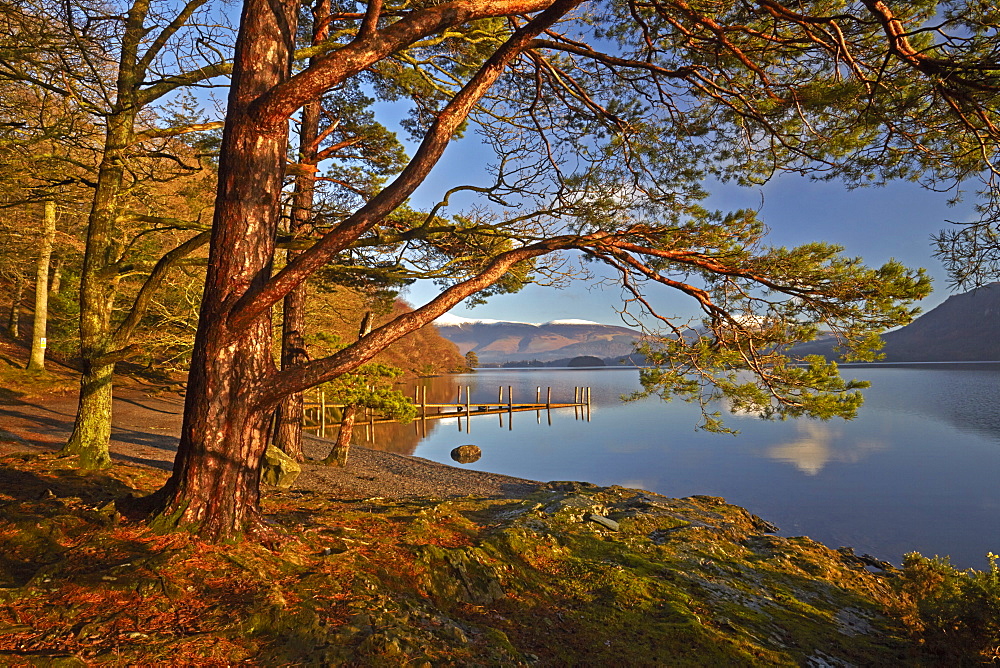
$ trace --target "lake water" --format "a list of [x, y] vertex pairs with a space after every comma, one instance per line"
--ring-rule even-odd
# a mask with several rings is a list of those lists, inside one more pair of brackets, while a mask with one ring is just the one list
[[470, 433], [454, 418], [384, 428], [373, 433], [373, 446], [452, 464], [449, 452], [459, 444], [472, 443], [482, 447], [482, 459], [466, 467], [540, 480], [577, 480], [641, 488], [676, 497], [698, 494], [721, 496], [780, 526], [782, 535], [807, 535], [832, 547], [847, 545], [898, 564], [906, 551], [950, 556], [955, 566], [985, 568], [987, 552], [1000, 552], [1000, 364], [910, 366], [906, 367], [844, 368], [844, 375], [872, 381], [859, 416], [854, 420], [765, 422], [750, 416], [728, 415], [726, 423], [741, 432], [735, 436], [697, 432], [698, 406], [655, 399], [623, 404], [618, 397], [639, 387], [637, 369], [578, 369], [492, 370], [428, 380], [428, 401], [455, 401], [460, 387], [471, 387], [472, 402], [497, 401], [499, 386], [513, 386], [514, 402], [534, 402], [537, 387], [552, 388], [552, 402], [570, 401], [576, 386], [592, 387], [589, 421], [583, 411], [566, 408], [543, 412], [514, 413], [512, 426], [507, 415], [472, 416]]

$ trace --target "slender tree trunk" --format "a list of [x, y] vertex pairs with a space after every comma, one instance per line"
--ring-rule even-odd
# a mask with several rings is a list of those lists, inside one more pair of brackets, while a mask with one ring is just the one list
[[329, 466], [335, 464], [341, 467], [345, 466], [348, 459], [353, 428], [359, 408], [357, 405], [349, 405], [344, 408], [343, 417], [339, 427], [337, 439], [328, 456], [323, 460], [323, 464]]
[[[276, 446], [298, 462], [305, 461], [302, 449], [302, 433], [304, 414], [304, 396], [301, 391], [289, 395], [278, 405], [274, 441]], [[304, 289], [296, 289], [285, 298], [283, 311], [282, 362], [282, 370], [308, 361], [301, 332], [304, 325]]]
[[267, 424], [275, 407], [258, 404], [263, 388], [276, 371], [270, 352], [271, 320], [269, 309], [238, 330], [230, 327], [228, 318], [235, 302], [259, 292], [271, 273], [287, 142], [287, 119], [269, 119], [249, 108], [259, 96], [290, 76], [298, 4], [296, 0], [248, 0], [244, 7], [235, 57], [219, 170], [219, 182], [206, 281], [187, 388], [184, 422], [173, 474], [159, 494], [160, 514], [153, 523], [162, 526], [181, 524], [194, 527], [204, 537], [218, 540], [259, 528], [259, 467], [267, 442]]
[[[313, 214], [316, 181], [314, 168], [317, 163], [319, 127], [321, 112], [321, 99], [315, 99], [304, 106], [300, 121], [299, 163], [307, 168], [297, 176], [289, 226], [289, 232], [293, 239], [302, 234]], [[308, 360], [304, 348], [306, 285], [304, 281], [284, 297], [283, 305], [281, 369], [286, 369]], [[278, 407], [274, 443], [284, 452], [298, 461], [304, 461], [302, 447], [302, 427], [304, 415], [304, 401], [302, 392], [294, 392], [284, 399]], [[330, 0], [317, 0], [313, 8], [313, 29], [312, 44], [319, 44], [329, 36]], [[287, 261], [291, 262], [299, 253], [290, 249], [287, 253]]]
[[80, 468], [91, 470], [105, 468], [111, 465], [109, 446], [111, 433], [113, 364], [89, 365], [85, 359], [81, 383], [78, 411], [71, 437], [62, 450], [64, 453], [77, 455]]
[[10, 337], [14, 339], [19, 339], [20, 312], [21, 300], [22, 300], [25, 281], [24, 276], [19, 270], [15, 275], [11, 305], [8, 317], [7, 330]]
[[72, 435], [62, 451], [78, 455], [81, 467], [89, 469], [110, 466], [109, 444], [111, 431], [114, 361], [108, 355], [114, 352], [112, 344], [112, 310], [119, 280], [116, 266], [118, 247], [115, 237], [115, 225], [121, 188], [124, 180], [124, 165], [127, 148], [131, 142], [135, 118], [135, 111], [116, 112], [109, 117], [104, 152], [99, 170], [96, 190], [88, 222], [86, 244], [80, 290], [80, 351], [83, 368], [77, 414]]
[[62, 255], [57, 257], [51, 273], [51, 280], [49, 290], [49, 295], [58, 295], [61, 287], [61, 277], [62, 269], [65, 259]]
[[[358, 405], [351, 404], [345, 407], [336, 442], [327, 457], [322, 462], [328, 466], [332, 464], [342, 467], [346, 465], [348, 459], [353, 428], [359, 408]], [[374, 320], [372, 311], [367, 311], [363, 317], [360, 326], [358, 336], [359, 340], [371, 332]]]
[[47, 328], [49, 285], [49, 274], [51, 255], [56, 229], [56, 221], [55, 202], [50, 200], [44, 203], [43, 234], [41, 240], [37, 264], [33, 330], [30, 355], [27, 369], [37, 371], [45, 369], [46, 332]]

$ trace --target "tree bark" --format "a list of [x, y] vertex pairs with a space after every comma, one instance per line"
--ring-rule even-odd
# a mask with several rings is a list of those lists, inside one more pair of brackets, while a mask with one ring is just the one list
[[56, 221], [55, 202], [50, 200], [44, 203], [43, 232], [40, 243], [36, 277], [33, 330], [30, 355], [27, 369], [35, 371], [45, 370], [45, 358], [49, 287], [49, 273], [51, 256], [56, 230]]
[[206, 538], [220, 540], [259, 528], [259, 467], [267, 442], [267, 425], [275, 405], [265, 408], [256, 401], [261, 387], [276, 371], [271, 355], [271, 313], [267, 309], [245, 327], [231, 329], [227, 318], [235, 301], [255, 294], [270, 277], [287, 143], [287, 118], [262, 118], [248, 109], [255, 99], [290, 76], [298, 0], [248, 0], [244, 7], [235, 56], [219, 169], [218, 190], [205, 288], [190, 369], [181, 437], [172, 475], [160, 493], [162, 507], [154, 525], [190, 525]]
[[99, 169], [96, 189], [88, 221], [86, 245], [80, 283], [80, 353], [84, 370], [81, 380], [78, 408], [72, 435], [62, 451], [78, 455], [81, 467], [88, 469], [110, 467], [109, 445], [112, 419], [112, 402], [114, 363], [107, 360], [108, 355], [113, 352], [111, 342], [113, 304], [119, 280], [116, 266], [117, 248], [115, 237], [115, 220], [118, 209], [118, 201], [124, 180], [127, 148], [131, 142], [136, 112], [128, 110], [113, 112], [108, 118], [104, 152]]
[[61, 279], [62, 269], [65, 259], [61, 254], [57, 258], [51, 272], [51, 280], [49, 290], [49, 295], [58, 295], [61, 288]]
[[84, 360], [77, 414], [71, 437], [62, 449], [63, 453], [77, 455], [80, 468], [91, 470], [106, 468], [111, 465], [109, 447], [111, 431], [112, 399], [113, 401], [112, 386], [114, 364], [91, 364]]
[[343, 416], [339, 427], [337, 439], [328, 456], [323, 460], [323, 464], [329, 466], [334, 464], [341, 467], [345, 466], [348, 459], [353, 428], [359, 408], [355, 405], [345, 406]]
[[[308, 168], [317, 166], [319, 127], [321, 112], [321, 99], [317, 98], [306, 104], [302, 111], [300, 123], [299, 164], [308, 167], [297, 175], [289, 225], [290, 236], [294, 239], [304, 232], [313, 213], [315, 198], [315, 170]], [[286, 369], [307, 361], [304, 345], [306, 286], [304, 281], [287, 294], [283, 300], [281, 368]], [[278, 408], [274, 441], [276, 446], [298, 462], [304, 461], [302, 446], [302, 428], [304, 413], [304, 400], [302, 392], [294, 392], [282, 400]], [[313, 8], [313, 26], [312, 45], [318, 45], [329, 36], [330, 0], [318, 0]], [[287, 261], [291, 262], [299, 253], [293, 250], [287, 250]]]
[[[284, 303], [282, 329], [282, 369], [287, 369], [305, 362], [307, 358], [301, 333], [304, 327], [305, 295], [304, 286], [300, 286], [285, 298]], [[304, 396], [302, 391], [292, 393], [283, 399], [277, 409], [274, 444], [291, 457], [300, 462], [304, 461], [304, 454], [302, 450], [302, 440], [304, 409]]]
[[[278, 373], [271, 355], [271, 308], [308, 275], [299, 268], [287, 289], [269, 283], [279, 216], [289, 117], [296, 106], [256, 104], [289, 80], [298, 0], [245, 0], [236, 49], [226, 123], [220, 157], [218, 189], [206, 281], [190, 370], [182, 431], [173, 473], [156, 497], [154, 525], [164, 528], [181, 524], [210, 540], [228, 539], [260, 528], [259, 485], [261, 459], [266, 446], [267, 426], [277, 404], [290, 392], [277, 392], [268, 386]], [[353, 220], [319, 251], [328, 258], [348, 235], [356, 237], [378, 221], [367, 219], [386, 206], [390, 211], [401, 204], [429, 171], [472, 108], [532, 36], [549, 27], [581, 0], [555, 0], [554, 6], [512, 36], [440, 115], [400, 184], [387, 187], [378, 207], [363, 206], [366, 214]], [[433, 29], [479, 17], [463, 10], [468, 6], [485, 15], [507, 8], [525, 8], [516, 2], [459, 2], [446, 3], [446, 7], [461, 6], [463, 12], [437, 7], [419, 11]], [[417, 326], [418, 319], [436, 317], [463, 297], [453, 290], [400, 327], [381, 328], [362, 339], [389, 343]], [[353, 59], [347, 68], [353, 74], [381, 58], [380, 54], [408, 46], [411, 32], [391, 29], [407, 19], [386, 28], [390, 39], [362, 38], [373, 42], [361, 60]], [[299, 366], [280, 373], [294, 375]], [[266, 285], [274, 299], [263, 296]], [[315, 98], [322, 88], [303, 101]]]
[[15, 340], [19, 338], [20, 313], [21, 299], [22, 301], [25, 280], [22, 273], [19, 270], [15, 275], [12, 299], [8, 316], [7, 331], [9, 336]]

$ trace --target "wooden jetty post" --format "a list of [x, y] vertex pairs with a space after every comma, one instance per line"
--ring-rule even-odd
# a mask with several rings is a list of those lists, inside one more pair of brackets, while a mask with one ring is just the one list
[[512, 386], [508, 386], [508, 430], [512, 431], [512, 419], [513, 411], [512, 390]]
[[[462, 398], [462, 387], [459, 387], [457, 400], [453, 403], [435, 403], [428, 401], [428, 387], [415, 385], [413, 399], [415, 407], [419, 406], [416, 418], [419, 422], [415, 427], [416, 435], [427, 434], [426, 421], [434, 419], [455, 417], [459, 431], [470, 432], [473, 407], [481, 415], [498, 415], [501, 428], [505, 425], [503, 414], [507, 413], [508, 429], [512, 430], [513, 412], [535, 410], [536, 422], [541, 424], [541, 410], [546, 409], [548, 425], [552, 424], [552, 408], [574, 408], [575, 419], [591, 420], [592, 400], [592, 388], [588, 386], [575, 386], [572, 402], [553, 403], [552, 386], [547, 387], [545, 401], [541, 402], [541, 386], [536, 386], [535, 402], [515, 404], [513, 394], [513, 385], [507, 385], [507, 396], [504, 402], [473, 403], [471, 395], [471, 386], [464, 386], [466, 396]], [[328, 404], [324, 391], [318, 391], [317, 402], [305, 404], [304, 419], [309, 429], [316, 428], [321, 436], [325, 438], [328, 421], [327, 410], [333, 408], [349, 408], [338, 404]], [[389, 418], [379, 416], [374, 408], [364, 407], [367, 413], [358, 416], [365, 427], [366, 440], [375, 440], [375, 425], [395, 421]], [[498, 388], [498, 396], [503, 397], [503, 385]], [[462, 424], [463, 417], [466, 424], [464, 431]], [[313, 416], [317, 418], [315, 422], [310, 421]]]
[[321, 390], [320, 393], [320, 426], [321, 438], [325, 438], [326, 426], [326, 412], [325, 391]]
[[551, 408], [551, 386], [547, 388], [546, 398], [546, 402], [547, 422], [550, 427], [552, 423]]

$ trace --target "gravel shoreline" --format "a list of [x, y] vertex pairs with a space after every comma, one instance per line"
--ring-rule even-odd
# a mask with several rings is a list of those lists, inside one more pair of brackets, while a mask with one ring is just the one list
[[[318, 463], [331, 450], [332, 441], [305, 434], [303, 448], [308, 459], [293, 488], [318, 492], [341, 498], [467, 497], [520, 497], [542, 487], [544, 483], [486, 472], [462, 469], [417, 457], [375, 450], [356, 445], [352, 446], [347, 467], [325, 466]], [[166, 470], [171, 467], [180, 431], [183, 409], [183, 396], [175, 393], [151, 393], [141, 388], [127, 387], [116, 390], [111, 448], [113, 459], [118, 462]], [[29, 451], [41, 452], [57, 450], [70, 436], [77, 403], [72, 394], [30, 398], [7, 398], [0, 405], [0, 454]]]
[[401, 498], [408, 497], [456, 497], [471, 496], [494, 497], [521, 497], [543, 487], [544, 483], [487, 472], [463, 469], [414, 456], [379, 451], [355, 445], [351, 447], [350, 455], [346, 467], [324, 466], [315, 462], [326, 456], [333, 443], [307, 434], [303, 440], [303, 448], [308, 460], [303, 466], [303, 471], [293, 488], [321, 491], [341, 496]]

